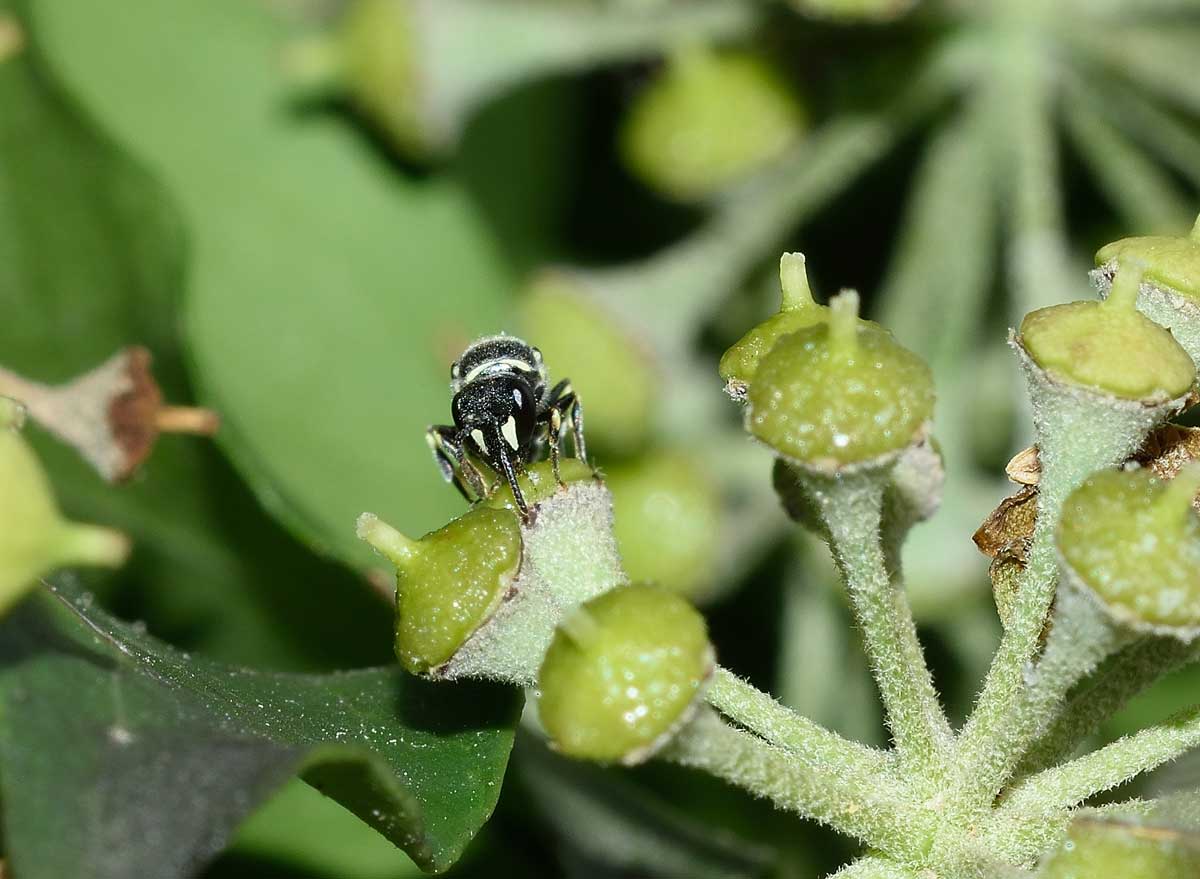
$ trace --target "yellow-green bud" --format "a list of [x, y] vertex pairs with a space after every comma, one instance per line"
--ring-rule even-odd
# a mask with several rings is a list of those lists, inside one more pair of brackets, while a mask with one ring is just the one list
[[685, 722], [715, 664], [703, 617], [682, 597], [651, 586], [622, 586], [587, 602], [566, 618], [557, 630], [538, 674], [539, 717], [554, 746], [570, 756], [605, 762], [637, 763], [649, 757]]
[[847, 290], [831, 301], [830, 320], [782, 337], [760, 363], [749, 389], [746, 424], [751, 433], [789, 461], [814, 470], [831, 473], [847, 466], [890, 460], [923, 437], [933, 413], [934, 395], [930, 369], [918, 356], [899, 345], [886, 330], [857, 318], [858, 296]]
[[695, 600], [704, 596], [713, 584], [720, 538], [720, 497], [708, 473], [695, 461], [682, 453], [659, 454], [608, 470], [604, 477], [613, 495], [614, 530], [626, 572], [633, 581], [652, 583]]
[[71, 522], [62, 518], [54, 499], [50, 484], [38, 460], [19, 432], [24, 410], [12, 400], [0, 396], [0, 508], [0, 613], [4, 612], [44, 575], [57, 568], [74, 565], [120, 566], [128, 555], [129, 543], [125, 536], [111, 529]]
[[780, 277], [782, 296], [780, 311], [749, 331], [722, 356], [719, 365], [719, 374], [726, 384], [726, 391], [735, 400], [744, 401], [750, 384], [763, 357], [772, 349], [782, 336], [828, 320], [829, 308], [815, 303], [807, 278], [805, 258], [802, 253], [784, 253], [780, 261]]
[[659, 384], [650, 356], [636, 344], [629, 334], [587, 296], [570, 274], [562, 271], [548, 270], [535, 277], [520, 303], [520, 321], [527, 337], [536, 340], [547, 362], [553, 365], [558, 377], [569, 377], [584, 404], [588, 425], [588, 443], [625, 454], [642, 444], [652, 417], [655, 390]]
[[1089, 815], [1077, 819], [1072, 823], [1067, 840], [1047, 860], [1037, 874], [1038, 879], [1188, 879], [1200, 875], [1200, 835], [1193, 830], [1162, 826], [1135, 819], [1111, 818]]
[[787, 84], [763, 58], [745, 52], [717, 51], [694, 45], [676, 53], [631, 108], [620, 135], [620, 150], [628, 167], [648, 185], [668, 197], [685, 202], [702, 199], [716, 193], [775, 159], [800, 137], [805, 127], [805, 112]]
[[1056, 380], [1122, 399], [1159, 403], [1185, 395], [1195, 380], [1195, 364], [1169, 331], [1142, 315], [1135, 307], [1143, 266], [1123, 262], [1114, 278], [1108, 299], [1096, 302], [1076, 302], [1040, 309], [1027, 315], [1020, 326], [1020, 342], [1033, 361]]
[[1189, 640], [1200, 632], [1200, 521], [1192, 504], [1200, 486], [1200, 464], [1192, 464], [1168, 483], [1155, 478], [1148, 469], [1108, 471], [1095, 474], [1065, 500], [1058, 530], [1058, 546], [1063, 560], [1078, 582], [1096, 594], [1118, 622], [1138, 628], [1149, 628]]
[[1106, 245], [1097, 252], [1096, 261], [1099, 266], [1127, 261], [1144, 266], [1144, 280], [1174, 290], [1180, 295], [1200, 303], [1200, 218], [1198, 218], [1189, 237], [1152, 236], [1126, 238]]
[[518, 517], [509, 510], [478, 506], [444, 527], [414, 542], [371, 514], [363, 514], [358, 521], [358, 535], [395, 564], [397, 573], [395, 652], [403, 667], [413, 674], [424, 674], [446, 663], [496, 611], [519, 570], [522, 554], [522, 539]]
[[1188, 237], [1146, 237], [1125, 239], [1103, 247], [1096, 256], [1099, 267], [1091, 276], [1102, 293], [1113, 283], [1113, 277], [1122, 262], [1144, 266], [1144, 274], [1137, 299], [1138, 308], [1149, 318], [1171, 330], [1176, 339], [1196, 363], [1200, 365], [1200, 218]]
[[[555, 480], [551, 463], [547, 459], [529, 466], [517, 476], [526, 504], [532, 508], [555, 495], [562, 487]], [[560, 458], [559, 474], [564, 484], [597, 480], [597, 474], [586, 462], [576, 458]], [[503, 480], [499, 480], [487, 498], [481, 503], [485, 506], [499, 510], [519, 511], [511, 487]]]

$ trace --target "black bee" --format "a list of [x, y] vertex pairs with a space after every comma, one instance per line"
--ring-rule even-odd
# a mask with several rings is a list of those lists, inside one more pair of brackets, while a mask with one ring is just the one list
[[540, 453], [544, 445], [548, 445], [554, 476], [561, 483], [559, 472], [560, 445], [564, 426], [571, 425], [574, 457], [586, 460], [582, 407], [567, 378], [550, 387], [540, 350], [515, 337], [500, 335], [483, 338], [471, 344], [451, 367], [452, 414], [455, 425], [432, 425], [425, 434], [444, 479], [453, 483], [468, 500], [485, 497], [489, 492], [487, 481], [471, 457], [481, 460], [508, 482], [523, 518], [528, 521], [530, 511], [516, 478]]

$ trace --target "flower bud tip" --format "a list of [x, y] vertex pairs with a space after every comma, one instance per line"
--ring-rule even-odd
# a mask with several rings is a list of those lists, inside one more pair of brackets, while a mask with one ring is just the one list
[[412, 558], [416, 548], [416, 543], [394, 528], [381, 520], [373, 513], [365, 512], [359, 516], [356, 525], [356, 535], [369, 544], [378, 552], [399, 567]]
[[1126, 257], [1120, 260], [1106, 301], [1112, 308], [1124, 311], [1132, 311], [1135, 307], [1141, 281], [1147, 267], [1143, 260]]
[[815, 304], [806, 272], [806, 259], [803, 253], [783, 253], [780, 262], [780, 277], [782, 293], [781, 311], [791, 311], [806, 308]]
[[830, 301], [831, 314], [829, 332], [830, 349], [848, 358], [857, 351], [858, 316], [860, 299], [856, 290], [844, 289]]

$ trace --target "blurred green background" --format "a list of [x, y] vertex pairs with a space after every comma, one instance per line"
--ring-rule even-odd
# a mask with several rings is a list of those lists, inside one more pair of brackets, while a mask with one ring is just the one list
[[[942, 387], [938, 428], [952, 482], [942, 514], [918, 531], [908, 557], [914, 604], [935, 672], [955, 718], [964, 715], [998, 635], [985, 567], [969, 536], [1004, 493], [1003, 462], [1029, 440], [1016, 372], [1003, 351], [1004, 329], [1030, 308], [1086, 295], [1091, 252], [1117, 236], [1187, 231], [1200, 204], [1200, 3], [1156, 2], [773, 3], [565, 0], [526, 3], [280, 0], [129, 0], [113, 4], [0, 0], [0, 365], [39, 382], [65, 382], [130, 343], [148, 346], [167, 399], [213, 407], [224, 420], [216, 441], [165, 435], [129, 484], [108, 486], [71, 450], [34, 427], [28, 430], [67, 514], [127, 531], [135, 552], [120, 572], [83, 575], [104, 605], [175, 645], [230, 663], [286, 671], [328, 671], [390, 662], [390, 610], [370, 582], [378, 563], [352, 531], [357, 514], [369, 509], [413, 536], [438, 527], [464, 507], [430, 461], [422, 430], [449, 418], [448, 365], [470, 339], [487, 332], [524, 333], [582, 393], [594, 461], [612, 476], [624, 553], [639, 575], [681, 589], [704, 606], [722, 662], [825, 724], [868, 741], [883, 742], [881, 720], [854, 631], [822, 554], [791, 532], [770, 491], [768, 456], [741, 437], [737, 407], [723, 399], [715, 365], [723, 349], [778, 306], [778, 253], [803, 250], [819, 300], [846, 286], [862, 291], [868, 312], [932, 362]], [[610, 773], [565, 763], [520, 737], [497, 812], [452, 876], [822, 875], [853, 853], [847, 844], [707, 779], [660, 767]], [[205, 877], [399, 877], [417, 873], [408, 858], [333, 802], [294, 780], [250, 818]], [[1114, 736], [1177, 708], [1195, 675], [1168, 680], [1124, 712], [1106, 733]], [[1194, 769], [1183, 765], [1149, 784], [1172, 784]]]

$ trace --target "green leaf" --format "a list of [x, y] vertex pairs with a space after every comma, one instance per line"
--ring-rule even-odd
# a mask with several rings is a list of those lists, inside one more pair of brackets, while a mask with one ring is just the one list
[[[0, 321], [0, 362], [33, 379], [59, 382], [96, 365], [121, 346], [145, 344], [155, 355], [155, 372], [169, 400], [183, 403], [189, 398], [176, 326], [184, 244], [180, 217], [169, 196], [154, 178], [111, 143], [60, 87], [40, 52], [39, 33], [25, 14], [26, 4], [0, 0], [0, 13], [14, 14], [28, 32], [28, 49], [0, 64], [0, 269], [0, 313], [12, 318]], [[135, 554], [112, 598], [123, 606], [136, 607], [156, 631], [223, 657], [247, 663], [307, 667], [380, 662], [390, 655], [387, 615], [362, 582], [306, 551], [263, 514], [209, 441], [164, 436], [137, 479], [118, 488], [107, 485], [71, 450], [31, 426], [26, 435], [35, 443], [68, 515], [120, 527], [134, 537]]]
[[624, 874], [703, 879], [728, 879], [763, 875], [776, 859], [776, 853], [761, 843], [750, 842], [693, 818], [616, 771], [558, 757], [538, 743], [523, 739], [518, 748], [520, 778], [528, 789], [543, 818], [555, 829], [567, 849]]
[[316, 546], [361, 565], [374, 563], [367, 548], [354, 538], [354, 518], [368, 508], [409, 533], [427, 530], [461, 509], [461, 499], [442, 483], [423, 440], [424, 427], [448, 413], [446, 385], [449, 362], [472, 335], [504, 328], [500, 298], [510, 281], [495, 246], [462, 186], [452, 177], [405, 178], [347, 119], [299, 104], [277, 64], [287, 31], [264, 4], [225, 0], [185, 0], [171, 4], [134, 0], [109, 8], [60, 0], [40, 0], [37, 19], [54, 64], [83, 102], [165, 181], [178, 199], [191, 237], [186, 328], [203, 397], [226, 417], [221, 439], [266, 505]]
[[371, 669], [321, 676], [261, 673], [227, 666], [183, 654], [92, 607], [89, 596], [62, 582], [53, 591], [38, 593], [0, 628], [0, 709], [7, 719], [0, 731], [0, 778], [4, 799], [5, 840], [14, 871], [25, 879], [72, 877], [184, 876], [219, 849], [236, 823], [294, 772], [362, 818], [428, 870], [447, 869], [494, 810], [521, 702], [513, 690], [489, 685], [428, 684], [394, 669]]

